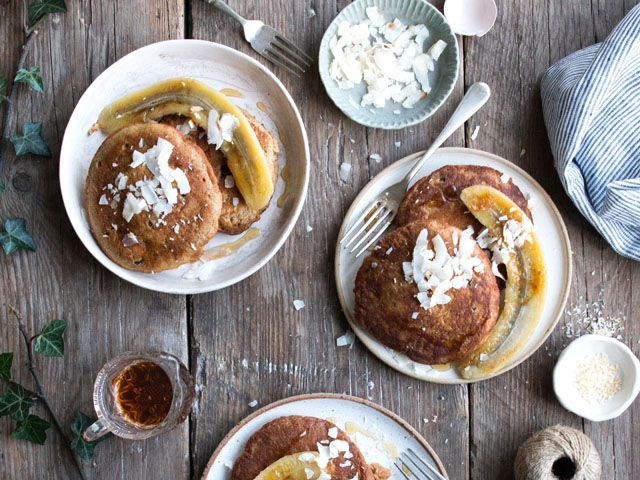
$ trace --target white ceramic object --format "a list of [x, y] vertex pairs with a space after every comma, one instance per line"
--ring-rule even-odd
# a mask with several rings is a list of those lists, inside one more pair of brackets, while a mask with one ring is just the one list
[[[196, 40], [172, 40], [153, 44], [132, 52], [112, 65], [93, 82], [79, 100], [66, 128], [60, 156], [60, 185], [66, 211], [77, 234], [85, 246], [98, 261], [118, 276], [136, 285], [156, 291], [180, 294], [193, 294], [216, 290], [233, 284], [249, 276], [263, 266], [280, 248], [290, 233], [300, 213], [306, 196], [309, 176], [309, 149], [306, 131], [294, 101], [277, 77], [258, 62], [246, 55], [228, 47], [211, 42]], [[100, 132], [87, 135], [103, 107], [126, 94], [164, 79], [177, 77], [195, 78], [219, 90], [227, 88], [240, 92], [244, 96], [230, 98], [234, 103], [258, 118], [278, 139], [280, 149], [279, 162], [280, 171], [287, 164], [289, 174], [287, 182], [288, 193], [280, 208], [276, 204], [285, 189], [284, 182], [279, 174], [274, 196], [269, 207], [255, 225], [260, 231], [260, 236], [246, 244], [234, 254], [218, 260], [209, 278], [203, 281], [181, 278], [190, 265], [155, 274], [148, 274], [127, 270], [114, 263], [101, 250], [91, 234], [83, 207], [83, 188], [87, 170], [96, 151], [106, 136]], [[218, 234], [208, 243], [208, 248], [235, 240], [240, 237]]]
[[490, 31], [496, 21], [497, 15], [497, 8], [495, 0], [446, 0], [444, 6], [444, 13], [453, 31], [457, 34], [467, 36], [476, 36], [481, 37]]
[[395, 479], [396, 471], [392, 464], [396, 453], [401, 453], [410, 448], [416, 452], [420, 458], [434, 466], [443, 476], [448, 477], [440, 459], [422, 436], [406, 422], [398, 416], [386, 409], [361, 398], [345, 395], [320, 393], [293, 397], [276, 402], [257, 411], [246, 418], [227, 434], [212, 455], [200, 480], [229, 480], [231, 467], [243, 450], [246, 443], [253, 434], [265, 424], [279, 417], [290, 415], [300, 415], [321, 418], [330, 421], [344, 430], [346, 422], [351, 422], [361, 428], [378, 441], [361, 434], [352, 435], [351, 439], [358, 445], [368, 463], [376, 462], [393, 470]]
[[[623, 343], [613, 338], [599, 335], [585, 335], [570, 343], [563, 351], [559, 357], [553, 372], [553, 385], [556, 396], [564, 408], [582, 417], [595, 422], [604, 421], [618, 417], [628, 408], [635, 399], [640, 391], [640, 362], [631, 350]], [[577, 362], [586, 355], [597, 353], [602, 353], [608, 356], [610, 360], [620, 366], [621, 374], [621, 389], [607, 401], [601, 404], [591, 404], [584, 401], [575, 389], [573, 373]]]
[[[490, 153], [464, 148], [442, 148], [434, 153], [416, 176], [412, 183], [445, 165], [479, 165], [492, 167], [510, 176], [525, 195], [529, 195], [535, 230], [539, 238], [547, 272], [547, 280], [544, 293], [545, 300], [538, 324], [529, 339], [502, 370], [479, 380], [491, 378], [509, 370], [525, 360], [541, 346], [554, 328], [562, 314], [568, 297], [572, 273], [572, 255], [567, 231], [559, 212], [548, 195], [532, 177], [511, 162]], [[348, 320], [357, 337], [381, 360], [402, 373], [426, 381], [453, 384], [471, 382], [459, 376], [454, 367], [436, 369], [413, 361], [404, 355], [385, 346], [354, 323], [353, 315], [355, 301], [354, 292], [355, 276], [366, 255], [357, 259], [345, 249], [338, 246], [335, 253], [335, 275], [340, 302]], [[362, 211], [382, 191], [405, 176], [422, 152], [418, 152], [393, 163], [369, 182], [354, 200], [343, 221], [338, 238], [342, 238], [345, 230]]]

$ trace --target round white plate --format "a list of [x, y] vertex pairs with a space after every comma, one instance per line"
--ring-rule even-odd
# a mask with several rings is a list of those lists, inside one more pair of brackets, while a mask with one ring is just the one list
[[[501, 157], [482, 151], [463, 148], [442, 148], [436, 152], [417, 175], [414, 182], [444, 165], [482, 165], [492, 167], [510, 176], [523, 193], [531, 198], [533, 221], [543, 252], [547, 273], [547, 281], [544, 294], [545, 300], [539, 322], [529, 340], [503, 369], [480, 380], [496, 376], [514, 367], [526, 359], [542, 345], [557, 323], [564, 309], [569, 294], [572, 271], [572, 255], [567, 231], [559, 212], [548, 195], [536, 181], [523, 170]], [[354, 291], [355, 277], [365, 256], [357, 258], [339, 245], [335, 253], [335, 276], [340, 302], [350, 324], [358, 338], [381, 360], [393, 368], [405, 374], [420, 379], [440, 383], [469, 383], [452, 368], [442, 370], [412, 361], [404, 355], [383, 345], [354, 323], [353, 315], [355, 302]], [[418, 152], [395, 162], [381, 172], [368, 183], [353, 202], [344, 219], [338, 238], [342, 237], [344, 231], [361, 212], [386, 188], [402, 179], [422, 152]]]
[[[309, 176], [309, 150], [306, 131], [296, 105], [282, 83], [266, 68], [248, 56], [228, 47], [211, 42], [196, 40], [172, 40], [153, 44], [132, 52], [112, 65], [93, 82], [79, 100], [66, 128], [60, 155], [60, 184], [65, 208], [77, 235], [94, 257], [107, 268], [125, 280], [142, 287], [167, 293], [190, 294], [212, 291], [231, 285], [249, 276], [263, 266], [279, 249], [290, 233], [300, 213], [306, 196]], [[207, 281], [181, 278], [190, 265], [155, 274], [147, 274], [124, 269], [109, 259], [101, 250], [91, 234], [83, 208], [83, 188], [88, 168], [95, 153], [106, 137], [101, 131], [90, 135], [86, 134], [104, 107], [128, 93], [162, 80], [176, 77], [187, 77], [199, 80], [218, 90], [231, 89], [241, 93], [242, 97], [231, 97], [232, 102], [258, 118], [278, 139], [280, 148], [279, 162], [281, 171], [286, 165], [288, 174], [287, 193], [280, 208], [277, 204], [285, 189], [285, 184], [279, 174], [274, 196], [269, 207], [254, 226], [260, 230], [260, 237], [247, 243], [235, 253], [218, 261]], [[208, 248], [240, 238], [219, 233], [207, 246]]]
[[431, 447], [422, 436], [405, 421], [390, 411], [361, 398], [344, 395], [320, 393], [296, 396], [273, 403], [257, 411], [246, 418], [227, 434], [212, 455], [200, 480], [227, 480], [235, 460], [241, 453], [250, 437], [265, 424], [279, 417], [290, 415], [309, 416], [328, 420], [344, 430], [345, 422], [352, 422], [367, 433], [351, 435], [351, 439], [358, 445], [368, 463], [378, 462], [395, 472], [391, 478], [396, 478], [398, 473], [393, 466], [395, 450], [400, 454], [410, 448], [422, 459], [428, 462], [448, 478], [442, 463]]

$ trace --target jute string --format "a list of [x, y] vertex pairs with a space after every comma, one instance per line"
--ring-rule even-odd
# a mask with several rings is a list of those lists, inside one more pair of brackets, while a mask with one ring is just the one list
[[518, 450], [514, 466], [514, 472], [516, 480], [599, 480], [601, 476], [601, 460], [597, 450], [589, 438], [581, 432], [572, 428], [560, 425], [556, 425], [538, 432], [523, 443]]

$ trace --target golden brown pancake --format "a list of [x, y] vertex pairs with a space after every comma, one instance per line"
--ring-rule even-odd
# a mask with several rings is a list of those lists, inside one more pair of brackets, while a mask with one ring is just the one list
[[[97, 242], [108, 257], [124, 268], [145, 272], [156, 272], [174, 268], [197, 259], [206, 243], [216, 234], [221, 206], [221, 196], [213, 171], [203, 151], [171, 126], [157, 124], [136, 124], [118, 130], [105, 140], [92, 160], [85, 184], [85, 206], [91, 230]], [[133, 216], [128, 223], [122, 215], [128, 187], [145, 178], [150, 179], [154, 176], [145, 164], [131, 169], [132, 151], [137, 150], [143, 153], [155, 145], [160, 137], [170, 141], [174, 148], [168, 162], [170, 167], [183, 169], [190, 184], [191, 191], [185, 195], [178, 195], [178, 200], [170, 212], [160, 220], [152, 211], [145, 211]], [[121, 191], [116, 188], [116, 180], [119, 172], [127, 176], [127, 187]], [[99, 203], [103, 194], [108, 202], [105, 206]], [[137, 242], [132, 244], [130, 233], [134, 235]]]
[[[231, 480], [254, 480], [259, 473], [273, 463], [285, 456], [310, 451], [318, 451], [317, 444], [334, 440], [328, 435], [329, 429], [336, 426], [330, 422], [318, 418], [301, 416], [284, 416], [276, 419], [266, 424], [249, 438], [242, 453], [237, 459], [231, 473]], [[373, 480], [371, 471], [359, 449], [344, 432], [338, 429], [337, 439], [349, 442], [349, 451], [354, 456], [346, 461], [342, 454], [338, 457], [330, 460], [326, 470], [331, 476], [332, 480], [349, 480], [358, 475], [359, 480]]]
[[527, 206], [528, 202], [520, 190], [509, 177], [506, 182], [502, 182], [502, 173], [490, 167], [471, 165], [449, 165], [436, 170], [429, 175], [417, 181], [407, 192], [400, 206], [396, 220], [397, 225], [405, 225], [411, 222], [428, 218], [443, 223], [447, 223], [461, 229], [465, 229], [469, 224], [473, 227], [476, 234], [483, 229], [479, 222], [472, 216], [460, 199], [460, 192], [467, 187], [474, 185], [488, 185], [502, 192], [510, 198], [531, 218], [531, 214]]
[[[433, 221], [420, 221], [403, 226], [388, 234], [379, 241], [370, 256], [366, 258], [358, 272], [355, 283], [355, 320], [368, 332], [386, 346], [405, 354], [414, 361], [427, 364], [441, 364], [458, 360], [485, 340], [497, 319], [499, 311], [499, 290], [487, 253], [476, 245], [473, 255], [481, 259], [485, 269], [482, 273], [474, 272], [467, 287], [446, 291], [451, 298], [449, 303], [422, 309], [416, 297], [418, 289], [414, 282], [405, 280], [402, 263], [411, 261], [417, 237], [422, 229], [427, 228], [429, 242], [436, 234], [440, 234], [452, 255], [452, 234], [461, 232], [456, 227], [439, 224]], [[417, 312], [417, 318], [411, 318]]]
[[[246, 205], [242, 195], [236, 186], [225, 187], [225, 178], [232, 175], [227, 166], [227, 161], [222, 151], [216, 149], [215, 145], [208, 144], [206, 134], [201, 130], [194, 130], [187, 135], [205, 152], [214, 170], [222, 195], [222, 208], [219, 223], [220, 231], [233, 235], [241, 233], [246, 230], [254, 223], [260, 219], [261, 214], [264, 210], [255, 210]], [[256, 134], [271, 168], [272, 178], [275, 185], [277, 181], [278, 163], [278, 145], [276, 140], [266, 128], [252, 116], [245, 112], [248, 121]], [[161, 118], [163, 123], [177, 127], [186, 123], [188, 119], [175, 115]], [[236, 198], [237, 205], [233, 205]]]

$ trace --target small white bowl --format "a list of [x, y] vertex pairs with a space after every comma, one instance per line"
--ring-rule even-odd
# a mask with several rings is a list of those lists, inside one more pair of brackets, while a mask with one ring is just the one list
[[[616, 339], [599, 335], [584, 335], [567, 346], [560, 355], [553, 372], [553, 385], [556, 396], [564, 408], [582, 417], [595, 422], [609, 420], [620, 416], [631, 404], [637, 396], [640, 390], [640, 361], [626, 345]], [[585, 355], [595, 353], [603, 353], [620, 366], [622, 381], [621, 389], [607, 401], [600, 404], [589, 403], [582, 400], [574, 387], [572, 372], [578, 360]]]
[[446, 0], [444, 7], [444, 13], [451, 27], [456, 34], [467, 36], [476, 36], [480, 37], [489, 32], [495, 23], [497, 16], [497, 7], [494, 0]]

